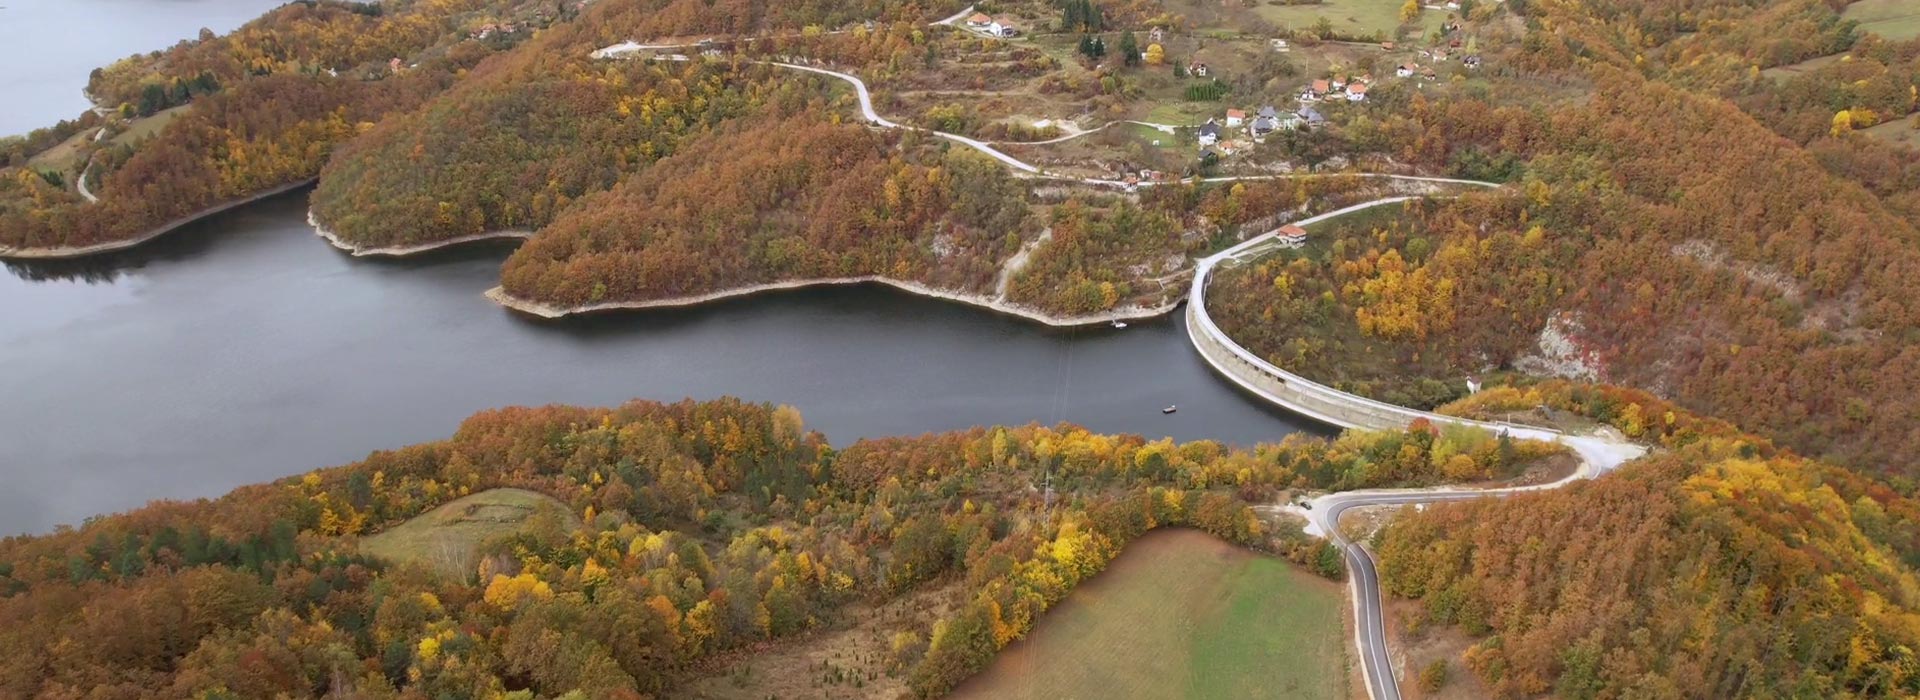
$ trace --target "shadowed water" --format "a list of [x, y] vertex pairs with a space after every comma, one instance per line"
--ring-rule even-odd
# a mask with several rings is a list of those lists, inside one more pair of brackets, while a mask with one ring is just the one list
[[350, 258], [326, 245], [304, 224], [305, 190], [208, 218], [134, 251], [71, 262], [9, 265], [0, 287], [0, 437], [0, 532], [36, 531], [157, 499], [217, 495], [233, 487], [363, 458], [369, 451], [447, 437], [465, 415], [494, 406], [554, 403], [609, 405], [637, 397], [665, 400], [734, 396], [793, 405], [839, 445], [863, 437], [942, 431], [986, 424], [1070, 421], [1101, 431], [1249, 443], [1279, 439], [1307, 424], [1246, 397], [1211, 373], [1190, 347], [1177, 317], [1115, 329], [1058, 330], [952, 303], [923, 299], [878, 286], [819, 289], [758, 296], [689, 309], [624, 313], [561, 321], [536, 321], [502, 310], [483, 298], [508, 249], [494, 244], [397, 262]]

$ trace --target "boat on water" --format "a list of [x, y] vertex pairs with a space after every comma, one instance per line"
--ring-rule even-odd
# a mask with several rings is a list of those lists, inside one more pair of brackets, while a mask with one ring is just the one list
[[1162, 409], [1162, 414], [1174, 414], [1177, 410], [1177, 405], [1170, 405]]

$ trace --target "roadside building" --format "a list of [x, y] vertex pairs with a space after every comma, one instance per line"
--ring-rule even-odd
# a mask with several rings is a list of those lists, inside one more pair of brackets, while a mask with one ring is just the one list
[[1309, 233], [1303, 228], [1295, 224], [1289, 224], [1278, 228], [1276, 241], [1283, 247], [1290, 249], [1298, 249], [1304, 247]]

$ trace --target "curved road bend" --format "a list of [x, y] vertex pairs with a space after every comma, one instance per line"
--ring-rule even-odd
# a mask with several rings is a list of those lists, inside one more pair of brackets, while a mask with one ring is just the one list
[[[1351, 507], [1456, 501], [1558, 487], [1577, 479], [1591, 478], [1644, 453], [1644, 448], [1629, 443], [1563, 435], [1554, 431], [1515, 427], [1506, 429], [1516, 437], [1558, 442], [1571, 446], [1584, 461], [1574, 475], [1560, 481], [1535, 486], [1483, 490], [1455, 489], [1362, 491], [1331, 494], [1314, 499], [1307, 517], [1342, 548], [1349, 563], [1357, 624], [1356, 644], [1366, 676], [1369, 695], [1374, 700], [1399, 700], [1400, 696], [1388, 648], [1377, 572], [1372, 556], [1360, 543], [1349, 541], [1334, 526], [1340, 513]], [[1031, 176], [1106, 186], [1124, 186], [1118, 181], [1040, 175], [1040, 168], [1019, 160], [977, 139], [891, 122], [877, 113], [865, 82], [852, 74], [775, 60], [771, 65], [843, 79], [854, 87], [864, 119], [880, 127], [924, 131], [973, 148]], [[1203, 330], [1215, 334], [1214, 339], [1243, 357], [1254, 357], [1214, 327], [1204, 308], [1204, 286], [1213, 267], [1223, 261], [1238, 257], [1279, 234], [1277, 229], [1255, 237], [1199, 261], [1189, 302], [1190, 312], [1205, 320]], [[1201, 354], [1220, 374], [1275, 404], [1294, 411], [1289, 402], [1237, 376], [1201, 350]], [[1400, 196], [1365, 202], [1294, 223], [1306, 225], [1374, 206], [1420, 198], [1416, 196]], [[1362, 173], [1364, 177], [1496, 187], [1497, 183], [1448, 178]], [[1279, 179], [1309, 175], [1270, 175], [1210, 178], [1206, 181]], [[1435, 414], [1424, 414], [1434, 422], [1486, 425]], [[1342, 428], [1361, 427], [1323, 416], [1308, 414]], [[1410, 421], [1418, 412], [1402, 409]]]
[[1324, 495], [1310, 500], [1311, 509], [1304, 513], [1324, 535], [1333, 539], [1346, 556], [1353, 591], [1356, 623], [1356, 648], [1361, 657], [1370, 697], [1374, 700], [1399, 700], [1400, 696], [1384, 622], [1384, 606], [1375, 560], [1362, 543], [1348, 539], [1337, 526], [1341, 514], [1348, 509], [1366, 506], [1387, 506], [1462, 501], [1558, 488], [1579, 480], [1594, 478], [1644, 453], [1645, 449], [1637, 445], [1598, 438], [1562, 435], [1543, 430], [1515, 427], [1508, 432], [1518, 438], [1549, 440], [1567, 445], [1582, 461], [1575, 473], [1555, 482], [1526, 486], [1492, 489], [1436, 488], [1349, 491]]
[[[1439, 488], [1362, 490], [1327, 494], [1309, 500], [1309, 509], [1283, 508], [1306, 517], [1312, 526], [1341, 547], [1348, 563], [1356, 623], [1356, 649], [1361, 659], [1369, 696], [1374, 700], [1399, 700], [1400, 695], [1384, 623], [1383, 605], [1376, 565], [1371, 553], [1361, 543], [1350, 540], [1337, 528], [1339, 516], [1349, 508], [1377, 505], [1403, 505], [1467, 500], [1558, 488], [1572, 482], [1595, 477], [1645, 453], [1645, 447], [1618, 439], [1569, 435], [1548, 429], [1489, 424], [1384, 404], [1323, 387], [1274, 367], [1231, 340], [1213, 323], [1205, 307], [1205, 287], [1214, 268], [1225, 261], [1237, 261], [1278, 234], [1278, 228], [1203, 259], [1197, 265], [1189, 299], [1189, 329], [1198, 352], [1217, 372], [1245, 389], [1277, 405], [1342, 428], [1375, 427], [1305, 409], [1237, 373], [1244, 370], [1224, 365], [1201, 346], [1202, 336], [1232, 353], [1236, 358], [1281, 383], [1326, 397], [1335, 396], [1362, 409], [1360, 415], [1392, 414], [1376, 422], [1410, 422], [1415, 418], [1503, 431], [1516, 438], [1555, 442], [1568, 446], [1581, 460], [1576, 472], [1556, 482], [1498, 489]], [[1367, 202], [1295, 222], [1306, 225], [1371, 207], [1418, 198], [1403, 195]], [[1495, 183], [1434, 178], [1443, 181], [1494, 187]]]

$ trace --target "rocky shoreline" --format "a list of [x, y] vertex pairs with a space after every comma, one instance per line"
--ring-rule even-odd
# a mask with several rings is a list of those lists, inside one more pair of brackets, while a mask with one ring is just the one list
[[217, 204], [163, 224], [133, 238], [105, 242], [84, 246], [71, 246], [28, 248], [12, 248], [0, 246], [0, 258], [52, 260], [76, 258], [124, 250], [138, 246], [160, 237], [178, 228], [203, 218], [313, 184], [318, 178], [309, 178], [271, 189], [246, 197]]
[[334, 247], [357, 257], [405, 257], [469, 243], [494, 240], [525, 240], [533, 236], [533, 232], [516, 230], [483, 232], [438, 241], [409, 245], [365, 247], [346, 241], [322, 226], [317, 220], [313, 212], [309, 209], [307, 220], [316, 233]]
[[513, 296], [498, 286], [485, 292], [487, 298], [511, 310], [546, 319], [613, 311], [684, 307], [767, 292], [822, 286], [880, 284], [920, 296], [968, 304], [1055, 327], [1077, 327], [1153, 318], [1167, 314], [1179, 306], [1184, 299], [1178, 298], [1160, 306], [1132, 306], [1099, 313], [1076, 316], [1059, 316], [994, 297], [938, 289], [919, 283], [902, 281], [876, 275], [850, 277], [822, 278], [758, 284], [703, 294], [651, 300], [608, 302], [562, 307]]

